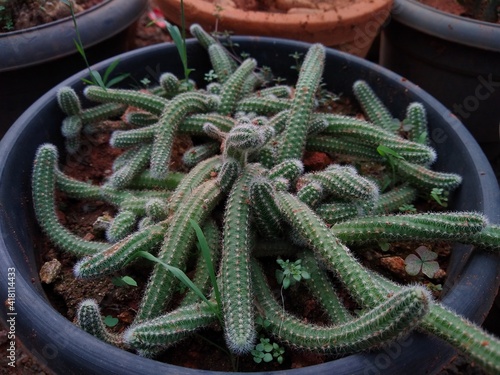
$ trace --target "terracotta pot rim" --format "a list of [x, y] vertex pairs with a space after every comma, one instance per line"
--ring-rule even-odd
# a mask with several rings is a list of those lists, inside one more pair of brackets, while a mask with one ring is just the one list
[[[246, 11], [235, 8], [228, 8], [221, 11], [220, 16], [223, 21], [234, 20], [245, 20], [245, 24], [259, 23], [264, 22], [271, 22], [275, 25], [294, 23], [302, 24], [306, 22], [309, 24], [323, 24], [327, 23], [331, 25], [333, 20], [347, 20], [350, 22], [358, 22], [357, 20], [372, 18], [373, 14], [386, 10], [389, 11], [392, 5], [393, 0], [379, 0], [371, 2], [368, 1], [364, 2], [360, 1], [354, 4], [335, 10], [313, 13], [295, 13], [291, 14], [285, 13], [275, 13], [259, 11]], [[195, 9], [196, 13], [209, 15], [210, 17], [214, 17], [215, 7], [213, 3], [202, 0], [185, 0], [184, 5], [185, 9]], [[163, 2], [167, 2], [180, 7], [180, 0], [160, 0]], [[189, 10], [185, 12], [189, 15]]]

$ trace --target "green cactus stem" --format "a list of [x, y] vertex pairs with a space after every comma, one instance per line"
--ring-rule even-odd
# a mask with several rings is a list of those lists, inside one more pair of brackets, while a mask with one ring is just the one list
[[167, 227], [166, 223], [152, 225], [140, 231], [130, 235], [126, 238], [110, 246], [106, 249], [89, 257], [82, 258], [74, 267], [73, 274], [78, 278], [86, 278], [100, 276], [114, 272], [123, 268], [132, 260], [139, 251], [150, 251], [159, 247], [164, 237]]
[[166, 176], [168, 172], [171, 150], [173, 145], [174, 135], [178, 126], [188, 114], [196, 112], [202, 112], [212, 109], [214, 102], [214, 98], [195, 92], [187, 92], [178, 95], [171, 101], [160, 118], [155, 134], [151, 156], [151, 173], [158, 178], [162, 178]]
[[291, 226], [306, 240], [316, 255], [330, 270], [334, 271], [337, 276], [349, 290], [351, 294], [362, 306], [373, 307], [385, 298], [384, 294], [379, 291], [376, 284], [370, 276], [367, 270], [359, 264], [352, 254], [350, 250], [344, 245], [333, 234], [323, 221], [316, 215], [312, 209], [290, 193], [277, 191], [275, 195], [279, 206], [282, 213]]
[[249, 164], [235, 183], [232, 188], [227, 201], [224, 216], [223, 242], [220, 271], [220, 281], [223, 306], [222, 306], [226, 343], [231, 351], [236, 354], [248, 353], [253, 347], [256, 336], [253, 303], [253, 293], [251, 283], [250, 256], [251, 233], [250, 228], [250, 209], [248, 192], [252, 181], [260, 169], [258, 165]]
[[[211, 211], [219, 201], [222, 195], [215, 179], [210, 179], [202, 184], [192, 192], [192, 195], [188, 196], [180, 202], [178, 210], [174, 213], [157, 257], [163, 262], [173, 267], [184, 268], [189, 251], [194, 244], [195, 238], [195, 234], [194, 230], [191, 226], [190, 219], [198, 223], [203, 222], [207, 217]], [[135, 319], [137, 323], [153, 318], [161, 314], [162, 310], [172, 295], [176, 281], [175, 277], [159, 264], [156, 264], [151, 277], [146, 288], [145, 294]]]
[[355, 218], [338, 223], [331, 227], [332, 233], [345, 243], [350, 244], [383, 241], [437, 240], [467, 240], [470, 236], [483, 230], [488, 225], [484, 216], [473, 212], [453, 213], [443, 213], [431, 213], [396, 215], [390, 215], [370, 216]]
[[369, 85], [365, 81], [359, 80], [353, 84], [353, 92], [354, 94], [368, 118], [374, 124], [390, 132], [394, 132], [395, 128], [399, 127], [398, 123], [395, 124], [394, 118], [390, 113], [388, 109], [380, 100]]
[[197, 304], [186, 305], [154, 319], [148, 320], [141, 323], [133, 325], [126, 330], [123, 335], [123, 341], [129, 346], [137, 350], [147, 350], [145, 351], [164, 349], [172, 345], [205, 327], [207, 327], [217, 322], [217, 317], [212, 308], [203, 303], [195, 303]]
[[252, 212], [258, 232], [266, 238], [274, 238], [280, 235], [283, 231], [281, 220], [281, 215], [279, 209], [276, 204], [274, 198], [274, 188], [270, 181], [262, 179], [254, 180], [250, 187], [250, 199], [252, 202]]
[[311, 252], [305, 251], [297, 255], [297, 259], [302, 259], [302, 263], [304, 267], [309, 273], [311, 277], [306, 284], [315, 299], [320, 302], [322, 307], [328, 315], [330, 322], [336, 325], [350, 321], [354, 318], [339, 297], [335, 288], [329, 279], [324, 269], [322, 269], [320, 265]]
[[281, 340], [300, 349], [345, 355], [376, 347], [404, 336], [409, 333], [411, 329], [417, 325], [428, 312], [431, 299], [428, 291], [422, 287], [408, 287], [394, 294], [367, 312], [349, 321], [331, 326], [322, 326], [305, 323], [293, 316], [283, 311], [283, 307], [275, 300], [258, 266], [253, 264], [253, 280], [259, 306], [262, 311], [263, 318], [270, 322], [268, 329]]
[[[218, 264], [221, 253], [221, 245], [222, 233], [214, 219], [207, 220], [202, 228], [203, 233], [206, 239], [210, 253], [210, 262], [214, 265]], [[196, 272], [192, 281], [205, 295], [209, 295], [213, 287], [211, 281], [207, 263], [201, 253], [201, 249], [196, 249], [197, 262], [195, 268]], [[179, 306], [186, 306], [199, 302], [199, 296], [190, 288], [186, 293]]]
[[410, 104], [407, 108], [406, 116], [403, 122], [404, 125], [410, 128], [408, 132], [408, 139], [415, 142], [424, 144], [428, 144], [429, 138], [427, 123], [426, 112], [424, 106], [420, 103], [416, 102]]
[[449, 173], [434, 171], [424, 166], [415, 164], [401, 159], [395, 159], [394, 162], [397, 175], [403, 180], [423, 191], [429, 192], [434, 188], [441, 188], [449, 192], [452, 191], [462, 183], [462, 177], [454, 173]]
[[84, 95], [91, 100], [101, 102], [111, 102], [120, 103], [133, 106], [142, 109], [155, 115], [161, 115], [165, 107], [169, 101], [160, 97], [145, 93], [132, 90], [120, 89], [109, 89], [111, 88], [104, 89], [97, 86], [87, 86], [84, 91]]
[[283, 140], [280, 145], [279, 156], [278, 161], [283, 161], [287, 159], [301, 159], [305, 148], [309, 120], [314, 106], [315, 93], [319, 86], [322, 76], [324, 66], [325, 52], [324, 46], [315, 43], [308, 51], [303, 62], [296, 85], [295, 93], [286, 126], [283, 135]]
[[241, 64], [233, 74], [231, 74], [223, 84], [221, 96], [221, 103], [218, 112], [222, 115], [230, 115], [235, 110], [236, 104], [242, 96], [242, 91], [245, 80], [254, 70], [258, 63], [253, 59], [247, 59]]
[[76, 324], [85, 331], [101, 340], [113, 345], [122, 347], [125, 346], [121, 335], [111, 333], [107, 329], [103, 321], [98, 305], [94, 300], [86, 299], [79, 304], [76, 315]]
[[434, 150], [428, 146], [407, 140], [381, 128], [374, 126], [368, 122], [347, 116], [331, 114], [320, 114], [320, 116], [326, 120], [329, 124], [323, 132], [324, 135], [339, 136], [345, 136], [356, 139], [358, 142], [375, 147], [382, 145], [393, 150], [408, 162], [424, 165], [428, 165], [436, 160], [436, 154]]
[[52, 242], [62, 249], [71, 253], [81, 255], [88, 255], [93, 254], [105, 249], [107, 246], [105, 243], [86, 241], [77, 236], [60, 224], [57, 216], [55, 198], [56, 174], [55, 172], [57, 164], [58, 154], [57, 149], [52, 145], [44, 144], [37, 149], [32, 178], [33, 203], [37, 219], [42, 229]]

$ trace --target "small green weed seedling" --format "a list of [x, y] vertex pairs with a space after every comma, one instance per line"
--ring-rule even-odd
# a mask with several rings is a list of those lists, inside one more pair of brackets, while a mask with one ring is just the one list
[[303, 260], [299, 259], [291, 263], [289, 259], [285, 261], [281, 259], [277, 259], [277, 263], [282, 267], [275, 272], [278, 283], [282, 285], [285, 290], [289, 287], [302, 280], [306, 280], [310, 278], [310, 274], [306, 270], [302, 268], [302, 261]]
[[274, 359], [280, 364], [283, 362], [284, 358], [285, 349], [274, 342], [272, 344], [269, 338], [260, 338], [260, 341], [251, 352], [253, 359], [256, 363], [270, 362]]
[[440, 205], [443, 207], [447, 207], [448, 205], [448, 193], [441, 188], [433, 188], [430, 193], [430, 197]]

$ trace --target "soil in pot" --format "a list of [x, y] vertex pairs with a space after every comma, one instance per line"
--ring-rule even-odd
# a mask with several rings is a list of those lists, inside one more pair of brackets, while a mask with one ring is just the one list
[[[466, 9], [460, 4], [459, 4], [457, 0], [420, 0], [418, 1], [424, 4], [433, 7], [444, 12], [464, 17], [470, 18], [474, 18], [472, 14], [468, 13]], [[496, 22], [500, 24], [500, 19]]]
[[[0, 10], [0, 33], [4, 32], [8, 32], [30, 28], [55, 21], [59, 19], [71, 16], [69, 8], [62, 1], [48, 2], [43, 2], [28, 0], [22, 1], [12, 1], [7, 3], [7, 6]], [[75, 13], [85, 10], [105, 1], [103, 0], [75, 0]]]
[[222, 8], [227, 7], [231, 7], [247, 11], [256, 11], [269, 12], [286, 13], [315, 12], [325, 11], [338, 9], [348, 5], [352, 5], [353, 1], [349, 0], [344, 0], [332, 2], [330, 3], [325, 1], [311, 0], [252, 0], [248, 1], [244, 0], [226, 0], [222, 1], [214, 0], [204, 0], [211, 3], [215, 3]]
[[[110, 329], [119, 334], [131, 324], [137, 311], [142, 295], [142, 289], [146, 285], [151, 267], [145, 261], [132, 265], [123, 273], [91, 280], [74, 279], [73, 267], [77, 260], [75, 256], [59, 251], [49, 240], [45, 240], [40, 260], [42, 266], [41, 277], [45, 290], [51, 302], [59, 312], [70, 320], [74, 320], [77, 306], [85, 298], [95, 299], [100, 306], [102, 315], [109, 316], [110, 321], [117, 324]], [[184, 367], [224, 371], [269, 371], [303, 367], [330, 361], [334, 357], [301, 351], [280, 344], [285, 350], [283, 362], [255, 363], [251, 354], [239, 358], [237, 365], [227, 353], [222, 333], [218, 329], [204, 330], [194, 337], [181, 342], [160, 355], [157, 360]], [[383, 249], [379, 247], [368, 248], [359, 252], [360, 259], [368, 266], [402, 283], [425, 283], [438, 299], [445, 279], [450, 247], [449, 243], [399, 243]], [[64, 173], [80, 180], [99, 184], [110, 175], [112, 162], [122, 151], [109, 146], [109, 133], [90, 138], [85, 152], [66, 158], [63, 169]], [[89, 240], [102, 238], [104, 233], [93, 226], [99, 217], [115, 215], [114, 207], [101, 202], [69, 199], [62, 194], [58, 195], [58, 213], [60, 221], [74, 233]], [[311, 298], [304, 284], [300, 283], [289, 289], [281, 291], [285, 308], [306, 320], [320, 324], [329, 324], [326, 316], [318, 303]], [[421, 274], [412, 277], [406, 272], [404, 259], [422, 245], [437, 253], [440, 270], [431, 278]], [[321, 170], [333, 162], [351, 164], [350, 160], [335, 158], [324, 153], [308, 152], [304, 163], [307, 170]], [[190, 138], [178, 138], [171, 166], [172, 170], [185, 171], [180, 158], [192, 144]], [[361, 116], [359, 109], [347, 99], [330, 103], [337, 113]], [[275, 290], [281, 290], [273, 273], [279, 268], [276, 262], [276, 257], [266, 257], [264, 262], [269, 281]], [[419, 211], [444, 209], [435, 202], [420, 199], [416, 205]], [[116, 285], [116, 278], [130, 275], [139, 286]], [[387, 167], [377, 164], [366, 164], [361, 167], [376, 173]], [[357, 308], [346, 293], [342, 293], [345, 304], [353, 311]], [[60, 262], [61, 268], [57, 273], [47, 272], [46, 267]], [[185, 291], [181, 288], [178, 292], [179, 299]], [[106, 124], [113, 129], [113, 123]], [[119, 120], [115, 125], [120, 126]]]

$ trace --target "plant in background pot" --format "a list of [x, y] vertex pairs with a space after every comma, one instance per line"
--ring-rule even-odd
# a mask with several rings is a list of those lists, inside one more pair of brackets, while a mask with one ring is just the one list
[[[0, 114], [0, 137], [4, 135], [12, 123], [22, 114], [25, 109], [54, 85], [85, 67], [81, 58], [75, 48], [74, 41], [76, 37], [72, 17], [68, 16], [42, 25], [0, 33], [0, 96], [2, 107]], [[128, 50], [129, 34], [139, 16], [146, 10], [148, 0], [104, 0], [98, 4], [77, 14], [78, 23], [83, 45], [87, 52], [88, 59], [91, 64]], [[0, 14], [6, 17], [7, 7]]]
[[[314, 43], [315, 42], [363, 57], [367, 54], [381, 27], [387, 19], [392, 5], [392, 0], [384, 0], [368, 1], [364, 0], [324, 2], [310, 1], [281, 1], [271, 2], [261, 1], [247, 2], [243, 1], [193, 0], [184, 0], [185, 14], [185, 19], [188, 25], [195, 23], [199, 24], [208, 31], [230, 32], [239, 35], [266, 36], [284, 38]], [[180, 6], [182, 0], [154, 0], [170, 22], [180, 25], [181, 21]]]
[[500, 0], [457, 0], [460, 4], [464, 6], [468, 13], [474, 18], [482, 20], [489, 22], [498, 22], [498, 17], [500, 5]]
[[[498, 288], [498, 242], [498, 226], [486, 222], [480, 211], [493, 223], [498, 222], [498, 186], [485, 159], [468, 133], [456, 122], [442, 115], [444, 108], [425, 93], [382, 68], [341, 52], [286, 40], [234, 37], [240, 51], [252, 56], [237, 65], [224, 48], [197, 26], [191, 29], [201, 42], [187, 41], [187, 53], [192, 78], [201, 88], [188, 91], [179, 79], [185, 71], [173, 46], [154, 46], [120, 56], [123, 65], [131, 74], [130, 82], [140, 82], [153, 65], [168, 73], [152, 77], [161, 84], [145, 92], [129, 89], [105, 89], [89, 85], [85, 90], [85, 103], [80, 103], [82, 73], [64, 82], [41, 99], [13, 127], [1, 144], [0, 178], [12, 184], [2, 186], [1, 259], [8, 269], [0, 270], [2, 278], [14, 271], [17, 299], [12, 303], [19, 317], [17, 331], [26, 345], [59, 373], [151, 374], [169, 370], [186, 375], [197, 372], [140, 357], [102, 342], [114, 343], [152, 357], [173, 341], [205, 326], [223, 327], [228, 346], [234, 353], [251, 352], [257, 359], [282, 356], [281, 344], [269, 348], [266, 337], [257, 344], [257, 321], [275, 338], [305, 349], [351, 355], [298, 371], [302, 372], [351, 374], [390, 369], [396, 373], [431, 372], [448, 362], [455, 351], [449, 345], [426, 334], [414, 333], [390, 344], [381, 351], [357, 352], [399, 336], [416, 324], [473, 356], [474, 360], [495, 372], [499, 364], [498, 341], [458, 315], [480, 322]], [[138, 254], [156, 262], [134, 324], [124, 333], [111, 333], [104, 325], [95, 301], [81, 301], [77, 323], [100, 339], [93, 338], [59, 315], [40, 292], [36, 263], [40, 234], [35, 225], [35, 214], [44, 232], [59, 246], [82, 256], [75, 269], [78, 278], [123, 270]], [[360, 265], [349, 250], [364, 242], [422, 238], [433, 240], [445, 238], [475, 244], [478, 248], [454, 247], [448, 290], [440, 302], [433, 301], [422, 287], [402, 287]], [[283, 262], [282, 282], [287, 274], [323, 289], [318, 295], [336, 325], [321, 326], [304, 323], [284, 311], [261, 271], [262, 259], [257, 250], [274, 242], [266, 237], [278, 236], [279, 252], [301, 248], [301, 262]], [[137, 108], [125, 115], [129, 125], [112, 133], [111, 144], [126, 150], [114, 163], [114, 173], [100, 186], [70, 178], [59, 169], [57, 147], [70, 155], [80, 149], [97, 129], [96, 121], [122, 113], [126, 104]], [[107, 200], [119, 209], [107, 231], [107, 241], [90, 241], [74, 235], [60, 224], [55, 211], [55, 188], [75, 198]], [[166, 312], [163, 305], [177, 280], [168, 272], [185, 268], [186, 255], [195, 244], [197, 229], [193, 221], [201, 226], [214, 251], [220, 242], [220, 272], [195, 272], [196, 284], [207, 286], [205, 303], [189, 292], [179, 308]], [[302, 161], [305, 148], [372, 159], [383, 166], [384, 155], [391, 161], [387, 168], [398, 188], [379, 194], [379, 179], [367, 178], [352, 166], [331, 165], [315, 173], [303, 170]], [[453, 206], [462, 212], [397, 216], [382, 214], [413, 198], [417, 190], [428, 193], [434, 186], [453, 192]], [[317, 93], [321, 81], [326, 89], [349, 93], [353, 90], [371, 121], [317, 111]], [[194, 167], [178, 182], [179, 174], [168, 170], [174, 135], [186, 133], [198, 140], [184, 160]], [[341, 306], [330, 281], [332, 270], [362, 309], [355, 313]], [[257, 70], [257, 62], [290, 82], [297, 81], [294, 91], [283, 85], [255, 88], [262, 84], [262, 70]], [[300, 73], [290, 67], [293, 53], [305, 54]], [[401, 138], [392, 116], [403, 119], [410, 139]], [[453, 154], [454, 158], [439, 157], [432, 172], [428, 167], [436, 155], [427, 142], [434, 144], [439, 155]], [[202, 89], [204, 76], [218, 79]], [[29, 134], [43, 128], [42, 136], [35, 140]], [[112, 62], [108, 60], [94, 68], [102, 71]], [[200, 269], [219, 262], [196, 262]], [[222, 229], [222, 241], [217, 240], [217, 227]], [[88, 106], [88, 99], [103, 104]], [[428, 134], [424, 125], [428, 118], [430, 128]], [[396, 175], [409, 183], [396, 182]], [[390, 103], [390, 113], [381, 102]], [[29, 203], [33, 194], [34, 213]], [[63, 123], [62, 138], [58, 123]], [[210, 282], [210, 274], [219, 280]]]
[[[396, 0], [393, 8], [391, 20], [383, 30], [381, 37], [380, 64], [401, 75], [420, 86], [434, 96], [457, 116], [475, 137], [492, 163], [500, 170], [500, 137], [499, 133], [500, 111], [498, 104], [500, 100], [500, 25], [444, 12], [415, 0]], [[482, 3], [484, 7], [495, 2], [473, 1], [467, 3]]]

